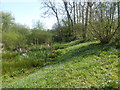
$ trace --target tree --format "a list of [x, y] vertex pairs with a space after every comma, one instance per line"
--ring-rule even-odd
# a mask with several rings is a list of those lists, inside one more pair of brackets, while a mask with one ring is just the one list
[[[72, 18], [68, 9], [68, 2], [63, 0], [65, 10], [67, 14], [67, 20], [68, 18], [67, 22], [68, 20], [69, 33], [69, 37], [73, 37], [74, 39], [73, 30], [73, 22]], [[75, 12], [74, 10], [74, 14], [75, 16]], [[69, 4], [70, 4], [70, 3], [69, 2]], [[75, 17], [74, 18], [75, 20]]]
[[96, 2], [88, 2], [89, 10], [90, 8], [89, 15], [89, 22], [90, 24], [93, 19], [93, 9], [92, 8], [95, 3]]
[[25, 36], [24, 36], [18, 32], [14, 31], [5, 31], [7, 32], [3, 32], [2, 35], [2, 42], [6, 48], [10, 48], [11, 49], [23, 47], [26, 45], [26, 40]]
[[6, 31], [10, 29], [9, 28], [13, 23], [14, 25], [14, 19], [10, 13], [0, 12], [0, 21], [3, 21], [1, 22], [2, 30], [2, 31]]
[[117, 6], [118, 8], [118, 29], [120, 33], [120, 1], [119, 1]]
[[116, 17], [115, 18], [116, 12], [115, 13], [116, 9], [116, 3], [112, 2], [105, 2], [103, 3], [101, 2], [97, 4], [93, 7], [95, 8], [94, 11], [95, 16], [94, 20], [95, 21], [90, 24], [92, 28], [94, 33], [93, 34], [97, 39], [101, 41], [101, 43], [105, 44], [110, 42], [113, 37], [115, 34], [117, 30], [117, 26]]
[[47, 15], [45, 14], [51, 15], [51, 14], [55, 16], [57, 21], [58, 26], [57, 24], [58, 27], [57, 31], [58, 31], [61, 41], [62, 39], [61, 28], [59, 16], [59, 8], [57, 7], [58, 3], [52, 0], [47, 0], [43, 2], [42, 2], [44, 10], [46, 7], [47, 9], [46, 11], [45, 9], [44, 15]]
[[42, 2], [43, 6], [43, 8], [47, 8], [47, 10], [43, 13], [45, 14], [49, 14], [51, 9], [52, 13], [51, 14], [55, 16], [57, 20], [58, 25], [60, 25], [60, 23], [58, 13], [58, 8], [56, 7], [56, 3], [54, 1], [50, 0], [45, 0], [47, 1]]
[[37, 22], [36, 20], [33, 24], [33, 29], [38, 30], [44, 30], [44, 26], [43, 25], [40, 21], [39, 19]]
[[118, 27], [117, 32], [115, 38], [115, 42], [118, 48], [119, 47], [120, 49], [120, 1], [118, 2], [117, 3], [118, 15]]
[[86, 40], [87, 29], [88, 21], [88, 13], [89, 5], [88, 7], [89, 2], [87, 2], [86, 10], [86, 14], [84, 15], [86, 15], [85, 20], [85, 26], [83, 30], [83, 39]]
[[37, 45], [40, 44], [47, 43], [47, 44], [52, 42], [52, 35], [49, 31], [41, 30], [32, 30], [32, 32], [28, 37], [28, 43], [31, 44]]

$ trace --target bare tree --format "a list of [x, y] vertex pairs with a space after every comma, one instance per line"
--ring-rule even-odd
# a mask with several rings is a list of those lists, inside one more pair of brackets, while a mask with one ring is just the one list
[[[57, 8], [58, 3], [53, 0], [45, 0], [47, 1], [42, 2], [43, 6], [43, 8], [47, 8], [47, 10], [43, 13], [45, 14], [49, 14], [47, 15], [51, 14], [55, 16], [57, 21], [57, 25], [58, 27], [57, 31], [60, 37], [59, 36], [60, 40], [62, 40], [62, 36], [61, 32], [62, 32], [60, 23], [59, 14], [60, 12], [58, 11], [60, 11], [58, 7]], [[51, 12], [50, 13], [50, 11], [51, 11]]]
[[118, 26], [120, 32], [120, 2], [119, 0], [117, 7], [118, 5]]
[[116, 20], [116, 16], [115, 18], [116, 12], [115, 13], [116, 9], [116, 4], [113, 2], [103, 2], [105, 3], [100, 2], [96, 4], [95, 7], [94, 11], [95, 13], [95, 21], [91, 23], [90, 23], [92, 27], [92, 28], [95, 33], [94, 32], [95, 37], [101, 41], [101, 43], [105, 44], [110, 42], [110, 41], [113, 37], [115, 34], [117, 30], [117, 27], [116, 22], [117, 24]]
[[94, 2], [88, 2], [89, 10], [90, 10], [89, 13], [89, 24], [93, 19], [93, 11], [92, 6], [96, 3]]
[[58, 7], [57, 9], [55, 1], [51, 0], [47, 0], [43, 2], [42, 2], [44, 6], [44, 8], [48, 8], [48, 10], [43, 13], [45, 14], [49, 14], [49, 11], [52, 10], [53, 14], [56, 18], [59, 26], [60, 24], [58, 12]]
[[73, 12], [74, 24], [76, 23], [76, 14], [75, 7], [76, 9], [75, 3], [73, 0]]
[[85, 24], [85, 26], [83, 30], [83, 38], [85, 41], [87, 32], [88, 18], [88, 10], [89, 8], [88, 3], [87, 1], [86, 11]]
[[73, 21], [69, 12], [68, 7], [68, 2], [63, 0], [64, 5], [66, 13], [67, 13], [68, 25], [69, 23], [70, 30], [69, 34], [71, 37], [73, 30]]

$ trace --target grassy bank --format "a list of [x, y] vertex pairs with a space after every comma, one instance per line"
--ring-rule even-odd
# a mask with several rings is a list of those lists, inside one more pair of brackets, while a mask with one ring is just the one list
[[[118, 53], [119, 53], [115, 47], [110, 45], [102, 45], [97, 42], [98, 41], [92, 42], [81, 43], [78, 41], [74, 41], [74, 42], [63, 44], [59, 44], [55, 45], [49, 56], [48, 55], [46, 61], [44, 61], [48, 64], [42, 66], [41, 68], [34, 73], [29, 75], [27, 75], [20, 79], [13, 80], [12, 82], [8, 83], [3, 81], [3, 88], [48, 88], [89, 88], [93, 87], [98, 88], [107, 88], [105, 87], [113, 88], [118, 87]], [[33, 64], [33, 60], [31, 64]], [[30, 60], [25, 60], [28, 61]], [[27, 62], [22, 62], [25, 63]], [[42, 65], [37, 65], [40, 66]]]

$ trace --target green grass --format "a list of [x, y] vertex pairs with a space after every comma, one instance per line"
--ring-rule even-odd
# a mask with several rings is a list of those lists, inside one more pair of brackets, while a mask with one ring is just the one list
[[35, 50], [37, 49], [32, 49], [32, 50], [26, 53], [27, 56], [28, 54], [28, 57], [26, 57], [22, 55], [24, 53], [17, 53], [12, 51], [8, 51], [8, 52], [2, 54], [2, 71], [3, 79], [6, 79], [10, 77], [18, 76], [26, 72], [26, 71], [35, 67], [42, 67], [47, 63], [46, 60], [46, 59], [49, 55], [51, 51], [52, 50], [47, 49], [43, 50], [43, 49], [38, 50], [40, 49]]
[[94, 41], [95, 42], [78, 43], [78, 41], [74, 41], [74, 42], [63, 44], [63, 48], [60, 49], [58, 48], [54, 50], [47, 60], [49, 60], [51, 63], [48, 65], [41, 68], [35, 73], [29, 75], [20, 79], [14, 80], [13, 81], [9, 83], [3, 82], [3, 88], [93, 88], [91, 87], [98, 88], [117, 88], [118, 86], [118, 55], [119, 53], [115, 47], [110, 45], [102, 45], [98, 43], [100, 42]]

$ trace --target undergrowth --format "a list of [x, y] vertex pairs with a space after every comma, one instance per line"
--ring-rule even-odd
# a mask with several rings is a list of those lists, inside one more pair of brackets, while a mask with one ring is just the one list
[[[9, 88], [7, 87], [14, 88], [117, 88], [118, 86], [118, 55], [119, 53], [115, 47], [110, 45], [102, 45], [98, 42], [97, 41], [91, 42], [82, 43], [78, 41], [76, 41], [69, 43], [65, 43], [60, 46], [60, 44], [55, 44], [57, 45], [53, 47], [55, 48], [51, 50], [47, 57], [46, 56], [42, 58], [41, 59], [42, 61], [39, 59], [38, 60], [38, 61], [42, 62], [44, 62], [44, 65], [43, 63], [37, 66], [41, 66], [41, 67], [37, 72], [18, 80], [10, 82], [11, 83], [4, 82], [3, 84], [3, 88]], [[22, 69], [23, 71], [18, 70], [22, 73], [24, 73], [24, 69]], [[33, 52], [29, 53], [27, 53], [32, 55]], [[33, 60], [25, 60], [24, 61], [31, 61]], [[25, 66], [26, 64], [26, 62], [23, 62], [23, 64], [25, 63], [25, 65], [22, 66]], [[37, 54], [34, 53], [34, 57], [35, 55], [37, 56]], [[39, 55], [38, 53], [38, 59], [39, 57], [40, 58]], [[14, 68], [17, 67], [16, 65]]]

